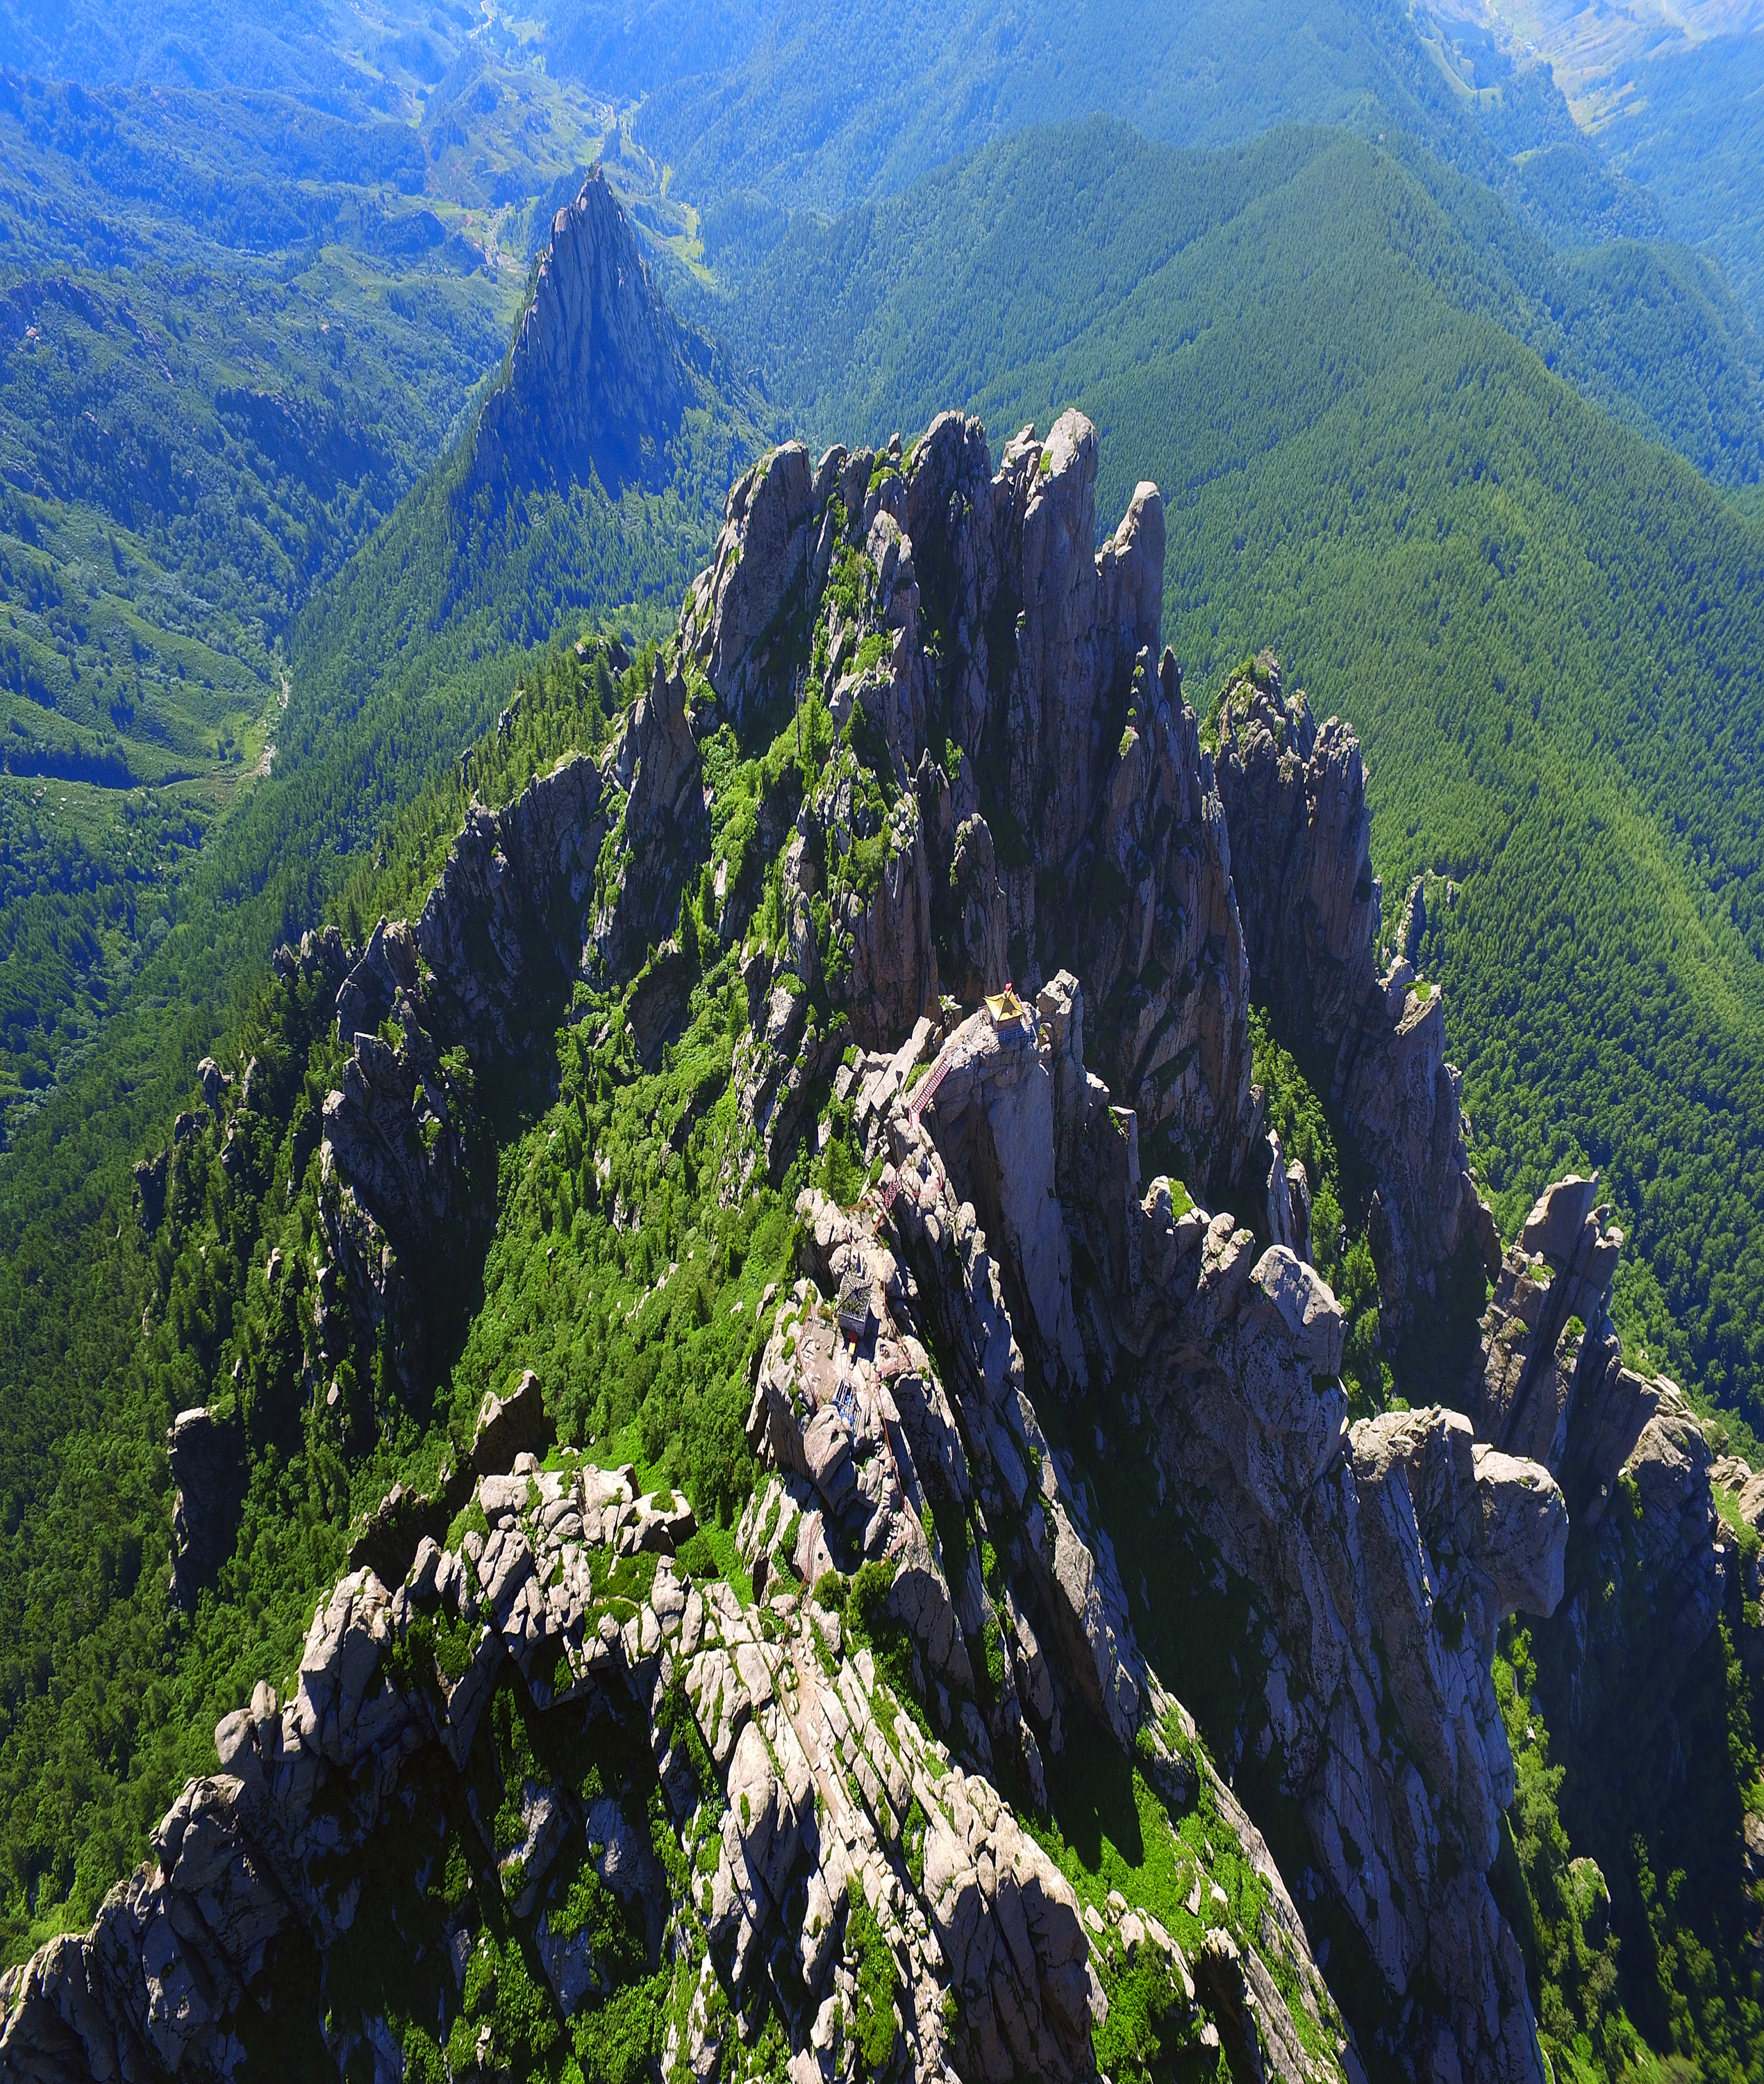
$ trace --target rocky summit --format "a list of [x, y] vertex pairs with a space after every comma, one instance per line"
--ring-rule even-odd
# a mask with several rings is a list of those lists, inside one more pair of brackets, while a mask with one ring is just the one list
[[[714, 554], [603, 750], [568, 755], [499, 809], [475, 805], [421, 912], [349, 948], [334, 929], [281, 952], [275, 991], [333, 1006], [341, 1077], [301, 1132], [320, 1185], [311, 1238], [264, 1273], [304, 1313], [301, 1396], [349, 1418], [349, 1354], [375, 1354], [379, 1396], [417, 1408], [450, 1358], [444, 1295], [510, 1220], [473, 1154], [494, 1091], [577, 1037], [597, 1081], [544, 1133], [565, 1147], [620, 1081], [657, 1080], [656, 1162], [714, 1219], [790, 1185], [789, 1269], [737, 1302], [747, 1489], [714, 1519], [571, 1420], [539, 1364], [484, 1405], [439, 1476], [387, 1497], [311, 1620], [296, 1671], [220, 1723], [218, 1772], [190, 1783], [90, 1933], [57, 1938], [0, 1984], [0, 2073], [8, 2082], [275, 2075], [278, 2040], [301, 2026], [344, 2076], [1047, 2079], [1192, 2073], [1542, 2083], [1526, 1948], [1497, 1889], [1516, 1767], [1491, 1669], [1502, 1624], [1527, 1616], [1570, 1718], [1631, 1697], [1657, 1637], [1688, 1661], [1715, 1629], [1737, 1558], [1713, 1487], [1764, 1524], [1764, 1479], [1712, 1459], [1679, 1392], [1624, 1366], [1609, 1315], [1620, 1239], [1586, 1180], [1552, 1188], [1506, 1252], [1471, 1175], [1440, 1000], [1402, 954], [1385, 964], [1360, 751], [1263, 659], [1233, 683], [1207, 743], [1161, 637], [1164, 510], [1148, 483], [1098, 549], [1096, 431], [1076, 413], [992, 451], [977, 421], [949, 413], [908, 450], [773, 450], [732, 490]], [[1310, 1190], [1253, 1076], [1252, 1001], [1305, 1065], [1364, 1180], [1380, 1311], [1393, 1336], [1442, 1327], [1436, 1401], [1355, 1417], [1341, 1379], [1350, 1324], [1318, 1264]], [[575, 379], [549, 357], [547, 312], [631, 288], [594, 183], [560, 226], [485, 459]], [[178, 1596], [188, 1603], [229, 1542], [224, 1413], [177, 1418]], [[1201, 1559], [1184, 1606], [1237, 1619], [1161, 1669], [1159, 1599], [1121, 1560], [1149, 1544]], [[631, 1242], [629, 1184], [589, 1137], [571, 1202]], [[663, 388], [676, 366], [594, 319], [572, 333]], [[190, 1134], [241, 1147], [252, 1118], [249, 1066]], [[1595, 1588], [1625, 1565], [1640, 1554], [1652, 1635]], [[1122, 1504], [1093, 1473], [1106, 1433], [1132, 1447], [1140, 1487]], [[142, 1221], [163, 1217], [177, 1150], [143, 1168]], [[628, 1311], [699, 1294], [677, 1262]]]

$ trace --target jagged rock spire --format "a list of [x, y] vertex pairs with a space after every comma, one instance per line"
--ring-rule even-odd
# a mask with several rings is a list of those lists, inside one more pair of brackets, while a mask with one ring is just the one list
[[1386, 1329], [1399, 1328], [1432, 1307], [1450, 1267], [1465, 1254], [1492, 1275], [1500, 1267], [1499, 1235], [1469, 1170], [1457, 1070], [1446, 1061], [1444, 998], [1401, 957], [1382, 975], [1377, 966], [1381, 892], [1372, 866], [1365, 771], [1357, 739], [1338, 718], [1319, 724], [1301, 692], [1283, 688], [1277, 661], [1267, 652], [1228, 689], [1221, 709], [1216, 780], [1229, 829], [1233, 886], [1254, 986], [1289, 1046], [1313, 1066], [1349, 1129], [1373, 1176], [1372, 1235]]
[[[1173, 657], [1160, 650], [1165, 523], [1157, 487], [1141, 483], [1115, 533], [1096, 549], [1097, 431], [1080, 413], [1067, 412], [1043, 439], [1026, 427], [994, 459], [977, 419], [941, 414], [910, 451], [831, 448], [816, 466], [796, 443], [772, 451], [732, 490], [715, 555], [683, 604], [677, 642], [738, 730], [760, 739], [812, 676], [842, 727], [860, 705], [873, 719], [912, 799], [900, 815], [897, 853], [911, 870], [890, 916], [853, 915], [848, 1019], [865, 1047], [899, 1040], [927, 1000], [933, 944], [937, 985], [969, 1005], [1011, 981], [1030, 993], [1064, 965], [1107, 1016], [1095, 1044], [1115, 1091], [1197, 1182], [1229, 1182], [1242, 1167], [1252, 1107], [1243, 946], [1230, 892], [1223, 815]], [[755, 1073], [755, 1117], [792, 1125], [776, 1082], [798, 1057], [804, 999], [791, 993], [797, 1012], [767, 1039]], [[785, 870], [802, 918], [818, 894], [811, 849]], [[725, 932], [757, 896], [737, 887]], [[814, 631], [806, 656], [791, 631]]]
[[504, 380], [485, 404], [477, 430], [467, 489], [497, 484], [529, 485], [586, 477], [591, 468], [608, 486], [643, 475], [675, 429], [695, 387], [687, 336], [656, 291], [632, 230], [601, 168], [594, 169], [575, 201], [556, 214]]

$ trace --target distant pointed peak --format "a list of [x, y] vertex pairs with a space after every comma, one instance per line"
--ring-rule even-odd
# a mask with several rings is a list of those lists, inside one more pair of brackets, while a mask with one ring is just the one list
[[497, 482], [514, 485], [585, 479], [593, 469], [609, 487], [637, 476], [670, 436], [695, 388], [680, 328], [654, 286], [628, 219], [601, 166], [587, 176], [575, 201], [556, 213], [503, 382], [486, 401], [477, 431], [468, 489]]

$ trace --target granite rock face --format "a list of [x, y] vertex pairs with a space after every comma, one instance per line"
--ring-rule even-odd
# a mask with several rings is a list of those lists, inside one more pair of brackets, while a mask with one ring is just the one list
[[[816, 477], [804, 447], [790, 442], [760, 460], [730, 491], [713, 564], [698, 576], [682, 615], [695, 631], [695, 655], [719, 700], [739, 719], [764, 698], [774, 641], [780, 638], [793, 595], [807, 584], [811, 551], [810, 529], [816, 515]], [[820, 560], [820, 576], [824, 582], [827, 564]]]
[[582, 957], [582, 922], [588, 906], [607, 817], [608, 786], [600, 765], [578, 753], [568, 756], [498, 814], [475, 804], [412, 931], [439, 1023], [451, 1037], [463, 1040], [480, 1059], [524, 1051], [538, 1040], [534, 1015], [555, 998], [557, 980], [575, 973]]
[[[353, 1043], [341, 1084], [324, 1102], [320, 1159], [322, 1239], [314, 1269], [321, 1368], [341, 1359], [355, 1339], [387, 1334], [402, 1381], [414, 1391], [433, 1362], [424, 1277], [484, 1221], [483, 1188], [472, 1176], [470, 1064], [449, 1050], [429, 995], [419, 946], [407, 924], [381, 921], [339, 993], [339, 1032]], [[335, 1375], [324, 1392], [335, 1401], [342, 1393]], [[381, 1030], [397, 1031], [396, 1045]]]
[[[220, 1138], [230, 1171], [239, 1154], [230, 1136], [241, 1113], [252, 1113], [261, 1099], [262, 1070], [254, 1059], [238, 1081], [209, 1059], [204, 1059], [196, 1074], [206, 1114], [183, 1111], [176, 1116], [170, 1146], [137, 1162], [133, 1167], [137, 1214], [143, 1230], [150, 1236], [159, 1230], [179, 1179], [208, 1133]], [[335, 993], [360, 954], [347, 948], [336, 927], [303, 934], [298, 949], [279, 947], [273, 960], [273, 974], [282, 987], [315, 989], [321, 998]], [[302, 1170], [311, 1146], [302, 1145], [298, 1155]]]
[[178, 1413], [167, 1434], [168, 1459], [176, 1495], [173, 1519], [174, 1555], [170, 1597], [172, 1603], [187, 1612], [194, 1608], [197, 1593], [231, 1549], [242, 1489], [242, 1445], [236, 1427], [224, 1417], [199, 1405]]
[[[139, 1874], [98, 1921], [0, 1983], [0, 2076], [222, 2077], [292, 1960], [348, 1984], [355, 1917], [412, 1818], [455, 1834], [469, 1873], [432, 1942], [463, 1988], [477, 1940], [466, 1897], [497, 1903], [566, 2014], [611, 1987], [610, 1925], [582, 1910], [611, 1891], [647, 1972], [671, 1973], [662, 2068], [709, 2079], [756, 2018], [781, 2021], [793, 2084], [856, 2078], [855, 2021], [883, 1976], [893, 2012], [869, 2017], [869, 2067], [903, 2077], [1089, 2078], [1112, 1979], [1140, 1963], [1178, 1996], [1165, 2026], [1200, 2061], [1297, 2081], [1364, 2073], [1305, 1929], [1321, 1905], [1348, 1921], [1377, 1993], [1377, 2055], [1416, 2080], [1542, 2078], [1522, 1957], [1487, 1885], [1515, 1774], [1490, 1674], [1498, 1624], [1517, 1612], [1561, 1637], [1578, 1592], [1574, 1544], [1616, 1526], [1662, 1620], [1706, 1635], [1725, 1580], [1702, 1437], [1675, 1393], [1622, 1370], [1608, 1320], [1614, 1243], [1582, 1182], [1552, 1190], [1503, 1264], [1462, 1403], [1348, 1421], [1343, 1309], [1310, 1261], [1306, 1176], [1267, 1132], [1250, 1075], [1250, 981], [1329, 1090], [1377, 1187], [1373, 1232], [1389, 1326], [1440, 1306], [1444, 1283], [1487, 1264], [1492, 1224], [1471, 1188], [1440, 1004], [1402, 960], [1381, 976], [1359, 749], [1261, 664], [1226, 704], [1216, 766], [1160, 642], [1164, 511], [1149, 485], [1097, 549], [1095, 430], [1072, 413], [992, 455], [977, 422], [945, 414], [911, 451], [776, 449], [740, 482], [670, 646], [598, 756], [567, 758], [500, 811], [476, 803], [416, 923], [381, 921], [362, 950], [313, 935], [277, 959], [286, 988], [333, 994], [348, 1065], [322, 1112], [320, 1218], [310, 1262], [264, 1269], [312, 1318], [311, 1395], [346, 1400], [349, 1339], [376, 1341], [410, 1390], [434, 1370], [434, 1329], [495, 1210], [483, 1135], [486, 1088], [548, 1073], [559, 1009], [628, 1030], [629, 1057], [654, 1065], [683, 1030], [700, 976], [724, 964], [732, 1099], [700, 1190], [730, 1204], [836, 1132], [862, 1162], [852, 1206], [802, 1190], [793, 1272], [757, 1305], [747, 1434], [760, 1476], [734, 1531], [742, 1569], [715, 1574], [686, 1500], [562, 1450], [535, 1376], [482, 1409], [469, 1457], [421, 1498], [394, 1490], [357, 1535], [347, 1574], [316, 1610], [291, 1700], [260, 1694], [216, 1731], [222, 1776], [191, 1785]], [[1178, 1938], [1120, 1901], [1083, 1903], [1026, 1820], [1086, 1773], [1206, 1828], [1170, 1840], [1188, 1866]], [[1118, 1554], [1095, 1475], [1130, 1458], [1156, 1545], [1196, 1559], [1195, 1593], [1249, 1619], [1219, 1672], [1165, 1671], [1143, 1527]], [[1228, 1782], [1242, 1772], [1304, 1834], [1300, 1871], [1284, 1874]], [[329, 2058], [396, 2071], [392, 2029], [369, 2015], [327, 2027]], [[1231, 1689], [1216, 1768], [1168, 1679]], [[1616, 1682], [1597, 1616], [1580, 1617], [1580, 1686], [1594, 1703]], [[215, 1095], [184, 1140], [227, 1133], [254, 1082], [250, 1066]], [[537, 399], [558, 369], [525, 334], [516, 366]], [[577, 231], [552, 248], [555, 299]]]
[[1319, 726], [1301, 692], [1286, 693], [1275, 662], [1264, 653], [1251, 677], [1229, 689], [1220, 712], [1217, 782], [1230, 832], [1232, 870], [1250, 970], [1285, 1045], [1315, 1065], [1375, 1179], [1372, 1235], [1386, 1329], [1398, 1328], [1440, 1297], [1440, 1283], [1461, 1256], [1497, 1270], [1499, 1237], [1470, 1177], [1456, 1070], [1445, 1061], [1444, 999], [1401, 957], [1381, 976], [1376, 965], [1381, 892], [1372, 872], [1364, 772], [1357, 740], [1335, 718]]
[[[1261, 1685], [1245, 1700], [1239, 1741], [1280, 1756], [1282, 1783], [1305, 1815], [1316, 1879], [1348, 1912], [1391, 1992], [1438, 1991], [1436, 2004], [1409, 2003], [1398, 2056], [1426, 2074], [1442, 2045], [1456, 2047], [1466, 2075], [1531, 2078], [1542, 2074], [1518, 1947], [1486, 1883], [1514, 1773], [1489, 1673], [1497, 1622], [1514, 1610], [1546, 1616], [1562, 1597], [1569, 1518], [1559, 1489], [1544, 1468], [1477, 1443], [1467, 1418], [1436, 1408], [1350, 1425], [1340, 1384], [1343, 1314], [1324, 1281], [1286, 1246], [1261, 1248], [1232, 1215], [1178, 1207], [1171, 1180], [1139, 1179], [1137, 1123], [1084, 1064], [1085, 994], [1065, 973], [1049, 981], [1033, 1013], [1011, 1022], [976, 1014], [943, 1042], [934, 1096], [918, 1117], [896, 1099], [886, 1131], [908, 1182], [890, 1211], [896, 1233], [911, 1234], [914, 1136], [933, 1135], [939, 1172], [987, 1216], [1000, 1291], [1039, 1379], [1098, 1392], [1113, 1379], [1129, 1383], [1159, 1485], [1264, 1619]], [[1125, 1727], [1158, 1684], [1137, 1654], [1119, 1582], [1099, 1566], [1081, 1604], [1030, 1606], [1043, 1641], [1072, 1643], [1074, 1613], [1087, 1612], [1090, 1700]], [[908, 1253], [921, 1296], [954, 1292]], [[1070, 1269], [1081, 1261], [1097, 1274], [1073, 1309]], [[939, 1324], [933, 1345], [949, 1351], [953, 1329]]]
[[[727, 1583], [696, 1582], [675, 1558], [693, 1524], [673, 1500], [638, 1496], [634, 1473], [582, 1463], [543, 1471], [527, 1452], [476, 1480], [477, 1525], [452, 1549], [425, 1538], [395, 1589], [364, 1568], [348, 1574], [315, 1612], [288, 1702], [265, 1686], [215, 1730], [221, 1773], [190, 1783], [155, 1835], [154, 1863], [112, 1892], [89, 1934], [57, 1941], [0, 1980], [0, 2078], [12, 2084], [70, 2079], [222, 2078], [242, 2060], [243, 2007], [275, 2010], [289, 1963], [312, 1959], [321, 1978], [348, 1955], [369, 1869], [404, 1857], [417, 1903], [438, 1855], [420, 1849], [454, 1832], [471, 1879], [438, 1942], [461, 1972], [471, 1954], [472, 1891], [491, 1891], [527, 1928], [552, 1994], [567, 2013], [606, 1984], [573, 1902], [594, 1883], [625, 1904], [634, 1944], [697, 1996], [671, 2027], [665, 2060], [709, 2076], [735, 2019], [728, 2000], [768, 1993], [789, 2024], [792, 2079], [856, 2079], [857, 2047], [833, 2023], [861, 2018], [860, 1907], [888, 1953], [895, 2073], [937, 2079], [1092, 2077], [1091, 2029], [1107, 2014], [1092, 1954], [1155, 1958], [1196, 2030], [1195, 1984], [1219, 1972], [1208, 1957], [1192, 1963], [1157, 1921], [1081, 1909], [1070, 1885], [991, 1785], [905, 1716], [868, 1649], [844, 1641], [839, 1614], [791, 1589], [746, 1607]], [[534, 1714], [654, 1763], [647, 1807], [630, 1783], [578, 1791], [503, 1742], [517, 1675]], [[1266, 2075], [1305, 2081], [1339, 2073], [1308, 2052], [1262, 1955], [1219, 1934], [1235, 1969], [1233, 2026]], [[783, 1348], [820, 1309], [808, 1281], [779, 1304], [760, 1408], [790, 1409]], [[1303, 1982], [1313, 2025], [1332, 2014], [1284, 1890], [1264, 1944]], [[374, 2058], [386, 2022], [339, 2015], [326, 2032], [334, 2059]], [[476, 1805], [486, 1772], [517, 1827], [513, 1849]], [[654, 1849], [670, 1841], [693, 1886], [671, 1887]], [[1220, 1802], [1273, 1874], [1264, 1849], [1222, 1787]], [[866, 1425], [886, 1427], [879, 1384], [864, 1408]], [[494, 1413], [478, 1438], [484, 1460], [501, 1434]]]
[[[675, 922], [686, 864], [703, 858], [709, 838], [698, 749], [687, 713], [688, 691], [681, 676], [667, 671], [658, 658], [652, 687], [634, 705], [627, 725], [603, 759], [608, 807], [607, 858], [579, 964], [598, 979], [632, 976]], [[562, 902], [565, 917], [575, 917], [589, 885], [572, 879], [566, 898], [548, 876], [538, 887], [553, 907]], [[596, 829], [593, 857], [597, 862], [603, 849]]]
[[[1624, 1237], [1597, 1202], [1597, 1180], [1572, 1175], [1544, 1191], [1504, 1258], [1463, 1393], [1479, 1435], [1500, 1449], [1531, 1456], [1558, 1475], [1573, 1519], [1568, 1595], [1554, 1627], [1543, 1635], [1552, 1718], [1576, 1736], [1593, 1739], [1615, 1719], [1626, 1732], [1622, 1751], [1640, 1755], [1648, 1734], [1669, 1714], [1681, 1679], [1710, 1640], [1740, 1559], [1715, 1505], [1714, 1485], [1724, 1473], [1746, 1509], [1755, 1507], [1743, 1463], [1720, 1472], [1697, 1418], [1676, 1384], [1663, 1376], [1647, 1379], [1627, 1366], [1610, 1315], [1611, 1294]], [[1749, 1654], [1764, 1662], [1764, 1646], [1746, 1641]]]
[[[733, 492], [715, 557], [682, 609], [679, 645], [725, 714], [744, 731], [820, 700], [835, 726], [870, 733], [877, 756], [839, 756], [806, 800], [766, 807], [785, 830], [781, 902], [754, 945], [748, 976], [756, 1044], [745, 1069], [744, 1103], [768, 1156], [789, 1145], [802, 1094], [820, 1066], [804, 1045], [802, 993], [823, 981], [860, 1047], [890, 1048], [945, 989], [971, 1002], [1012, 981], [1029, 996], [1064, 965], [1107, 1014], [1097, 1047], [1118, 1087], [1194, 1177], [1228, 1179], [1245, 1163], [1254, 1123], [1245, 1023], [1248, 982], [1220, 803], [1172, 659], [1158, 650], [1165, 527], [1157, 488], [1141, 485], [1115, 535], [1094, 551], [1097, 436], [1081, 414], [1066, 413], [1043, 443], [1027, 430], [1008, 444], [996, 472], [979, 424], [946, 413], [911, 452], [831, 450], [816, 464], [796, 445], [766, 457]], [[721, 930], [726, 942], [748, 933], [760, 892], [732, 862]]]
[[[1764, 1620], [1757, 1617], [1764, 1612], [1764, 1549], [1749, 1555], [1744, 1548], [1728, 1558], [1730, 1587], [1739, 1594], [1740, 1625], [1737, 1632], [1737, 1646], [1748, 1672], [1755, 1678], [1764, 1672]], [[1755, 1471], [1742, 1459], [1724, 1455], [1710, 1466], [1711, 1487], [1727, 1493], [1735, 1518], [1764, 1539], [1764, 1474]], [[1746, 1860], [1749, 1881], [1764, 1879], [1764, 1830], [1748, 1827]], [[1755, 1928], [1754, 1944], [1764, 1947], [1764, 1929]]]
[[544, 1454], [556, 1440], [556, 1425], [544, 1406], [538, 1377], [528, 1369], [505, 1396], [486, 1396], [475, 1425], [471, 1456], [473, 1467], [482, 1475], [511, 1466], [518, 1453]]
[[[569, 754], [499, 813], [475, 803], [416, 924], [382, 921], [339, 985], [338, 1036], [353, 1047], [341, 1086], [324, 1103], [322, 1208], [328, 1265], [341, 1269], [355, 1333], [373, 1341], [387, 1328], [402, 1380], [415, 1388], [429, 1367], [438, 1297], [455, 1256], [482, 1236], [494, 1184], [473, 1171], [479, 1078], [515, 1077], [556, 1025], [556, 1006], [574, 978], [630, 975], [645, 966], [679, 911], [682, 860], [702, 849], [707, 836], [696, 750], [679, 678], [661, 671], [598, 760]], [[319, 1268], [320, 1315], [332, 1306]], [[343, 1347], [341, 1325], [324, 1349]]]

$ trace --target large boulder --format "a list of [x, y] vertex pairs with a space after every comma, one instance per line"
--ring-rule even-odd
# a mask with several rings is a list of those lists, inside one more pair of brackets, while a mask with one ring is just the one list
[[516, 1455], [524, 1451], [542, 1455], [556, 1438], [555, 1423], [546, 1408], [537, 1375], [528, 1369], [505, 1396], [489, 1396], [485, 1399], [474, 1430], [471, 1453], [472, 1466], [481, 1476], [511, 1469]]

